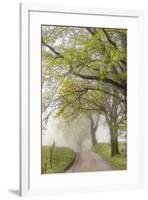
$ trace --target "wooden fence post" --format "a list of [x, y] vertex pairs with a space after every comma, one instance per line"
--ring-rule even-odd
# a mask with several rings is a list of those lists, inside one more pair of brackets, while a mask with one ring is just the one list
[[54, 141], [49, 150], [50, 152], [50, 165], [52, 169], [53, 166], [53, 154], [55, 150], [55, 143]]

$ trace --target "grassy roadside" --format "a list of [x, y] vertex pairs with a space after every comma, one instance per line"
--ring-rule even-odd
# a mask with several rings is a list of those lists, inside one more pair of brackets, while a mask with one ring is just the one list
[[100, 155], [101, 156], [111, 164], [114, 170], [126, 170], [127, 168], [127, 161], [125, 149], [125, 143], [119, 143], [119, 150], [121, 153], [122, 154], [112, 157], [110, 155], [110, 144], [104, 143], [99, 143], [93, 146], [93, 151]]
[[[42, 146], [42, 174], [55, 173], [61, 173], [66, 171], [72, 164], [75, 158], [75, 154], [74, 151], [69, 148], [65, 147], [55, 147], [55, 149], [53, 153], [53, 165], [51, 169], [50, 162], [50, 153], [49, 146]], [[46, 167], [46, 171], [45, 169]]]

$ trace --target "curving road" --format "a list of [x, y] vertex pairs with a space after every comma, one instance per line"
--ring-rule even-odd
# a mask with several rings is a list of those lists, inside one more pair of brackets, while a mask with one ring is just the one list
[[98, 171], [107, 171], [112, 170], [112, 169], [111, 165], [100, 156], [97, 154], [93, 152], [78, 152], [77, 154], [76, 152], [76, 157], [74, 162], [72, 166], [66, 171], [69, 172], [81, 172]]

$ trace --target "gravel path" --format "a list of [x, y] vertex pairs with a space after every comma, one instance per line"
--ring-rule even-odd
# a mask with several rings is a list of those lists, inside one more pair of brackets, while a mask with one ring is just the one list
[[80, 172], [97, 171], [107, 171], [112, 170], [112, 169], [111, 165], [100, 156], [97, 154], [93, 152], [78, 152], [80, 153], [76, 153], [76, 157], [74, 162], [72, 166], [66, 171], [69, 172]]

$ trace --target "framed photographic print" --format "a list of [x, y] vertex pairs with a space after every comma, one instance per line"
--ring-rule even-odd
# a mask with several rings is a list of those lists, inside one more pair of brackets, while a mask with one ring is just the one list
[[141, 188], [143, 184], [143, 111], [143, 21], [143, 11], [114, 10], [94, 8], [86, 8], [43, 5], [21, 4], [20, 7], [20, 192], [22, 196], [49, 194], [79, 192], [84, 192], [120, 189], [130, 189]]

